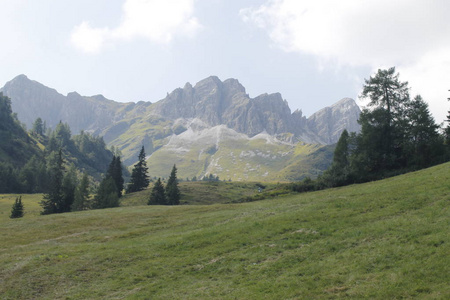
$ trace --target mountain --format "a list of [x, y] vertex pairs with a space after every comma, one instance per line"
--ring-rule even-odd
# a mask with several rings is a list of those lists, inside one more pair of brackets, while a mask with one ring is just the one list
[[19, 120], [25, 124], [29, 128], [38, 117], [45, 121], [49, 127], [54, 128], [61, 121], [68, 124], [76, 134], [82, 130], [95, 132], [99, 129], [109, 126], [123, 117], [122, 111], [132, 103], [121, 103], [109, 100], [101, 95], [88, 97], [84, 97], [75, 92], [70, 93], [66, 96], [62, 95], [52, 88], [47, 87], [36, 81], [30, 80], [24, 75], [19, 75], [12, 80], [6, 83], [1, 90], [4, 94], [12, 99], [12, 110], [18, 114]]
[[280, 135], [291, 132], [295, 137], [294, 141], [302, 141], [310, 143], [332, 144], [337, 142], [344, 128], [350, 131], [359, 131], [358, 119], [360, 111], [354, 100], [347, 98], [343, 99], [332, 106], [321, 110], [308, 118], [304, 117], [301, 111], [291, 112], [287, 102], [279, 93], [269, 94], [264, 94], [252, 99], [246, 92], [244, 87], [235, 79], [228, 79], [223, 82], [215, 76], [211, 76], [197, 83], [194, 88], [188, 82], [183, 89], [176, 89], [164, 99], [156, 103], [152, 108], [152, 114], [175, 120], [180, 118], [187, 119], [198, 118], [210, 126], [224, 125], [238, 132], [253, 136], [265, 131], [271, 135]]
[[144, 144], [148, 158], [151, 176], [164, 176], [175, 162], [179, 168], [179, 175], [184, 177], [201, 176], [212, 174], [235, 180], [288, 180], [317, 175], [326, 168], [331, 160], [332, 147], [326, 146], [337, 142], [342, 130], [359, 131], [358, 119], [360, 111], [354, 100], [346, 98], [329, 107], [323, 109], [307, 118], [300, 109], [292, 113], [287, 103], [279, 93], [261, 95], [251, 99], [237, 79], [221, 80], [213, 75], [192, 86], [189, 82], [182, 88], [177, 88], [163, 99], [155, 102], [120, 103], [107, 99], [100, 95], [89, 97], [82, 96], [74, 92], [65, 96], [21, 74], [6, 84], [1, 90], [12, 99], [12, 105], [20, 120], [29, 126], [38, 116], [46, 121], [48, 126], [53, 127], [61, 120], [68, 123], [75, 132], [83, 130], [102, 136], [109, 146], [114, 146], [122, 151], [124, 164], [130, 165], [136, 162], [139, 150]]
[[12, 113], [10, 99], [1, 93], [0, 94], [0, 163], [3, 163], [2, 168], [7, 165], [14, 167], [23, 167], [31, 156], [41, 156], [41, 152], [38, 145], [37, 141], [30, 137], [27, 133], [21, 126], [19, 122]]

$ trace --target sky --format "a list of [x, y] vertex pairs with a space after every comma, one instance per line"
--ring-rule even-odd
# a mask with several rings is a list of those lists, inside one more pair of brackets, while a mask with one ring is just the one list
[[306, 116], [345, 97], [354, 98], [361, 107], [367, 103], [358, 98], [365, 80], [378, 70], [395, 66], [401, 81], [408, 81], [412, 95], [422, 95], [438, 123], [443, 121], [450, 107], [450, 37], [450, 0], [192, 0], [0, 0], [2, 11], [0, 26], [2, 45], [0, 49], [0, 87], [21, 73], [64, 94], [74, 91], [87, 96], [99, 94], [120, 102], [157, 101], [187, 82], [193, 84], [213, 74], [223, 80], [236, 77], [252, 98], [264, 93], [279, 93], [287, 100], [292, 111], [300, 108]]

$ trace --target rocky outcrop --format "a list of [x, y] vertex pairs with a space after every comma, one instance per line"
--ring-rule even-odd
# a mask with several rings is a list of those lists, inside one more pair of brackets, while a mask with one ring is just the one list
[[359, 131], [358, 118], [361, 111], [353, 99], [346, 98], [329, 107], [323, 109], [307, 118], [298, 110], [292, 113], [287, 103], [279, 93], [261, 95], [251, 99], [237, 79], [228, 79], [222, 82], [217, 76], [211, 76], [192, 86], [189, 82], [182, 88], [177, 88], [165, 98], [153, 104], [149, 102], [121, 103], [106, 99], [101, 95], [86, 97], [74, 92], [64, 96], [56, 91], [28, 78], [22, 74], [9, 82], [0, 90], [11, 98], [13, 111], [17, 113], [20, 120], [30, 127], [37, 117], [41, 117], [49, 127], [54, 127], [60, 120], [69, 124], [74, 134], [84, 130], [104, 135], [107, 142], [112, 141], [125, 132], [134, 123], [147, 118], [148, 126], [152, 125], [151, 117], [172, 122], [179, 119], [198, 119], [211, 127], [222, 125], [251, 137], [263, 132], [293, 143], [300, 141], [311, 143], [331, 144], [337, 142], [341, 133], [345, 128], [349, 131]]
[[286, 133], [291, 133], [299, 140], [310, 143], [331, 144], [337, 142], [341, 133], [345, 128], [349, 131], [359, 131], [358, 119], [360, 111], [354, 100], [347, 98], [343, 99], [332, 106], [325, 108], [314, 114], [308, 119], [298, 110], [292, 113], [287, 103], [279, 93], [269, 94], [264, 94], [252, 99], [246, 94], [245, 89], [236, 79], [228, 79], [223, 82], [214, 75], [197, 83], [194, 87], [188, 83], [182, 88], [176, 89], [164, 99], [158, 102], [153, 106], [152, 113], [173, 120], [181, 118], [189, 119], [194, 118], [200, 119], [210, 126], [224, 125], [239, 132], [252, 136], [256, 135], [262, 132], [266, 132], [272, 135], [278, 135]]
[[324, 108], [310, 116], [307, 120], [307, 126], [313, 133], [322, 138], [324, 143], [329, 144], [336, 143], [345, 128], [349, 132], [360, 132], [360, 126], [357, 121], [361, 111], [353, 99], [349, 98], [344, 98], [333, 105], [329, 107]]
[[82, 130], [97, 132], [101, 129], [110, 126], [122, 118], [121, 109], [128, 104], [124, 104], [109, 100], [100, 95], [89, 97], [84, 97], [75, 92], [70, 93], [66, 96], [60, 94], [55, 90], [29, 79], [24, 75], [19, 75], [12, 80], [6, 83], [1, 90], [5, 95], [11, 98], [13, 111], [18, 114], [18, 118], [30, 128], [35, 120], [39, 117], [46, 121], [48, 127], [55, 127], [60, 120], [69, 124], [74, 134]]

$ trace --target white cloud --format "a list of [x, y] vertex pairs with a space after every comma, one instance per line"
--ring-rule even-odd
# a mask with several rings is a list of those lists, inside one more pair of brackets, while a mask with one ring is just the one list
[[365, 0], [302, 0], [272, 0], [256, 8], [246, 8], [239, 11], [243, 20], [267, 31], [272, 41], [284, 51], [316, 55], [321, 66], [369, 66], [374, 70], [385, 67], [396, 66], [401, 75], [401, 79], [410, 82], [410, 86], [414, 88], [413, 92], [420, 93], [430, 104], [430, 108], [439, 123], [443, 118], [449, 105], [446, 100], [450, 86], [448, 79], [450, 72], [450, 22], [448, 22], [448, 12], [450, 8], [450, 1], [442, 0]]
[[113, 44], [125, 40], [130, 40], [138, 38], [143, 38], [155, 43], [165, 44], [169, 43], [177, 36], [193, 37], [202, 26], [194, 16], [194, 0], [126, 0], [123, 6], [123, 11], [122, 20], [119, 26], [115, 28], [94, 28], [90, 26], [89, 22], [84, 22], [74, 28], [71, 37], [71, 43], [84, 52], [93, 54], [98, 53], [109, 43]]

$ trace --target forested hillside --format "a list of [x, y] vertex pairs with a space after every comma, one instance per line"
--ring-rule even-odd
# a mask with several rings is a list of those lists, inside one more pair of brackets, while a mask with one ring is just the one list
[[[48, 128], [41, 118], [37, 118], [29, 132], [27, 132], [17, 119], [11, 108], [11, 102], [9, 98], [0, 93], [0, 192], [5, 193], [15, 192], [20, 193], [26, 193], [45, 192], [49, 186], [49, 171], [54, 162], [56, 153], [61, 149], [65, 169], [80, 178], [84, 172], [90, 177], [92, 182], [100, 181], [108, 166], [113, 156], [112, 152], [106, 148], [103, 138], [94, 136], [88, 133], [83, 132], [73, 137], [69, 126], [60, 122], [54, 129]], [[124, 169], [125, 177], [129, 174]]]

